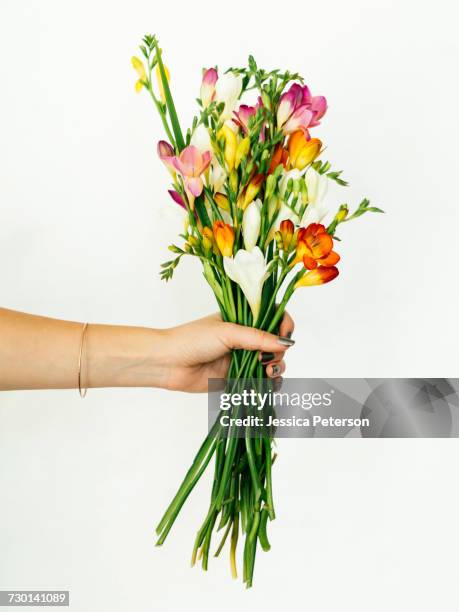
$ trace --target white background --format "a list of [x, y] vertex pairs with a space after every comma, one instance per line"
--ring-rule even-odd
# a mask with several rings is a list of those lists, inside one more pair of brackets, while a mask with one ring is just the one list
[[[202, 2], [3, 1], [0, 6], [0, 305], [11, 308], [80, 321], [168, 326], [204, 315], [215, 309], [196, 264], [186, 261], [171, 284], [161, 284], [157, 272], [182, 224], [165, 190], [169, 177], [155, 155], [156, 142], [162, 135], [160, 122], [146, 94], [136, 95], [130, 58], [144, 32], [158, 33], [173, 78], [171, 83], [184, 125], [191, 119], [203, 65], [241, 65], [252, 52], [261, 66], [293, 69], [305, 75], [313, 93], [327, 95], [330, 110], [316, 134], [327, 143], [327, 156], [353, 185], [331, 195], [331, 204], [356, 203], [365, 195], [388, 214], [368, 215], [342, 229], [340, 277], [329, 285], [297, 292], [290, 308], [296, 322], [296, 347], [289, 352], [288, 375], [319, 377], [457, 376], [458, 87], [456, 2], [332, 0], [325, 2]], [[178, 484], [206, 429], [206, 397], [147, 390], [92, 390], [83, 403], [75, 391], [3, 393], [0, 399], [0, 589], [71, 589], [72, 611], [231, 610], [256, 606], [268, 611], [293, 605], [319, 612], [457, 611], [459, 599], [456, 589], [459, 497], [457, 493], [458, 441], [281, 440], [275, 471], [278, 520], [271, 526], [272, 552], [258, 555], [254, 590], [248, 592], [229, 579], [227, 556], [212, 562], [208, 574], [188, 567], [193, 537], [206, 511], [209, 483], [204, 481], [190, 500], [162, 550], [154, 547], [153, 528]]]

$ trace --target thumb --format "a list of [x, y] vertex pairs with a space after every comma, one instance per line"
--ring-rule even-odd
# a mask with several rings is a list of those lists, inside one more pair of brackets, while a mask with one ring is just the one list
[[241, 349], [265, 352], [277, 352], [284, 351], [296, 342], [286, 337], [277, 336], [266, 331], [254, 328], [231, 323], [222, 323], [222, 333], [221, 337], [223, 341], [229, 349]]

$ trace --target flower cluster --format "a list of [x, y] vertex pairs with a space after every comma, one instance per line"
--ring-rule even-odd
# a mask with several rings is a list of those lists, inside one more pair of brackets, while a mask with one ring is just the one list
[[[352, 215], [343, 203], [332, 217], [326, 196], [329, 182], [346, 185], [338, 172], [332, 170], [328, 162], [319, 160], [324, 149], [322, 141], [315, 134], [327, 111], [327, 99], [321, 95], [313, 95], [298, 73], [261, 70], [251, 56], [247, 67], [229, 69], [225, 73], [213, 66], [203, 70], [199, 95], [199, 110], [187, 132], [182, 131], [169, 85], [169, 75], [155, 37], [146, 36], [141, 49], [145, 62], [133, 57], [132, 63], [139, 77], [134, 88], [148, 90], [160, 115], [168, 139], [158, 142], [157, 153], [173, 180], [169, 195], [182, 208], [185, 220], [184, 244], [170, 247], [176, 258], [163, 264], [162, 277], [169, 280], [183, 256], [194, 256], [202, 262], [205, 279], [213, 290], [223, 319], [276, 332], [288, 301], [297, 288], [328, 283], [337, 277], [340, 257], [333, 248], [338, 226], [368, 211], [381, 212], [364, 199]], [[222, 524], [237, 530], [240, 504], [223, 505], [230, 487], [238, 487], [233, 480], [236, 476], [230, 463], [228, 469], [219, 467], [211, 515], [198, 535], [193, 556], [194, 561], [199, 550], [206, 568], [210, 536], [218, 513], [222, 513]], [[251, 534], [262, 515], [274, 519], [272, 492], [270, 486], [271, 441], [261, 449], [259, 475], [252, 469], [248, 477], [253, 495], [244, 531]], [[249, 377], [265, 375], [256, 357], [252, 353], [234, 352], [228, 377]], [[251, 585], [257, 536], [246, 545], [244, 556], [244, 579]], [[157, 529], [162, 543], [175, 519], [174, 501]], [[243, 458], [250, 448], [235, 449], [228, 443], [226, 458]], [[177, 495], [185, 498], [190, 492], [184, 484]], [[234, 550], [231, 554], [233, 574], [235, 570]], [[153, 70], [159, 84], [154, 86]]]

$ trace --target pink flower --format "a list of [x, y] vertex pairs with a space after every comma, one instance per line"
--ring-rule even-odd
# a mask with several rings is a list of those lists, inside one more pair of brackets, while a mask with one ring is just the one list
[[169, 171], [175, 176], [175, 169], [173, 165], [173, 159], [175, 156], [175, 152], [172, 146], [168, 142], [164, 141], [159, 141], [157, 145], [157, 152], [159, 157]]
[[174, 167], [183, 177], [188, 192], [197, 197], [203, 192], [203, 182], [201, 178], [202, 173], [206, 170], [210, 163], [211, 159], [211, 152], [206, 150], [202, 155], [195, 146], [189, 145], [179, 155], [173, 158], [172, 163]]
[[278, 127], [282, 129], [285, 134], [289, 134], [301, 128], [308, 137], [307, 128], [315, 126], [319, 124], [319, 119], [325, 114], [327, 107], [326, 99], [322, 96], [312, 97], [309, 88], [295, 83], [281, 96], [277, 112], [277, 121]]
[[251, 118], [255, 117], [257, 111], [257, 107], [253, 106], [244, 105], [240, 105], [238, 111], [234, 111], [233, 114], [234, 116], [233, 121], [243, 130], [244, 134], [248, 134], [248, 130], [249, 122]]
[[215, 85], [218, 79], [218, 73], [215, 68], [212, 68], [204, 70], [203, 75], [201, 87], [200, 94], [201, 101], [204, 108], [207, 108], [214, 98], [215, 96]]

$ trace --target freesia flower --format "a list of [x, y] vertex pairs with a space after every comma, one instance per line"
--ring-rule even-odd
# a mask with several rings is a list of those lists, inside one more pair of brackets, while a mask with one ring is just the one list
[[235, 257], [224, 257], [223, 262], [225, 271], [229, 278], [238, 284], [243, 292], [250, 306], [253, 316], [254, 323], [259, 317], [263, 285], [269, 274], [269, 268], [259, 247], [255, 246], [252, 251], [241, 249], [236, 253]]
[[200, 97], [203, 107], [203, 108], [207, 108], [214, 98], [215, 96], [215, 85], [218, 79], [218, 73], [215, 68], [211, 68], [203, 71], [203, 75], [200, 93]]
[[202, 154], [195, 146], [189, 145], [181, 152], [179, 156], [174, 157], [172, 163], [176, 170], [183, 176], [186, 188], [194, 197], [198, 197], [203, 192], [203, 182], [201, 177], [202, 173], [206, 170], [210, 163], [211, 159], [211, 154], [208, 150]]
[[243, 200], [243, 209], [245, 210], [248, 205], [253, 201], [258, 194], [260, 190], [265, 177], [263, 174], [258, 174], [253, 177], [248, 186]]
[[228, 212], [232, 211], [231, 210], [228, 198], [227, 196], [221, 193], [217, 193], [213, 196], [218, 206], [222, 209]]
[[175, 202], [184, 209], [186, 210], [186, 206], [184, 201], [180, 194], [177, 191], [173, 190], [168, 190], [168, 192], [171, 197], [174, 201]]
[[301, 225], [306, 226], [312, 223], [321, 223], [328, 213], [329, 209], [325, 204], [325, 197], [327, 192], [329, 179], [325, 176], [318, 173], [315, 169], [311, 167], [305, 172], [304, 179], [306, 184], [308, 197], [308, 205], [301, 220]]
[[327, 283], [331, 281], [338, 276], [339, 272], [337, 268], [333, 266], [327, 267], [320, 266], [320, 267], [308, 272], [301, 277], [297, 282], [294, 287], [296, 289], [300, 287], [311, 286], [319, 285]]
[[222, 114], [223, 119], [230, 119], [242, 89], [242, 76], [230, 72], [218, 78], [215, 87], [215, 95], [217, 103], [224, 103], [225, 105]]
[[242, 227], [244, 242], [245, 247], [247, 251], [252, 251], [258, 240], [261, 224], [261, 213], [262, 203], [260, 199], [256, 199], [249, 204], [243, 214]]
[[165, 165], [166, 167], [173, 176], [175, 176], [176, 169], [173, 162], [175, 156], [175, 152], [172, 146], [168, 142], [164, 141], [159, 141], [157, 145], [157, 152], [160, 159]]
[[294, 226], [293, 222], [289, 219], [284, 219], [280, 224], [279, 229], [282, 239], [282, 243], [284, 251], [288, 251], [293, 238], [294, 230]]
[[[159, 66], [157, 63], [155, 71], [159, 89], [161, 99], [164, 104], [166, 100], [163, 83], [160, 71]], [[164, 69], [167, 81], [168, 83], [170, 80], [170, 74], [168, 68], [164, 64]]]
[[237, 169], [244, 158], [248, 155], [250, 148], [250, 138], [247, 136], [241, 140], [238, 145], [236, 150], [235, 163], [235, 168]]
[[135, 82], [135, 91], [139, 93], [147, 80], [147, 76], [146, 73], [145, 68], [142, 61], [138, 57], [134, 56], [131, 59], [131, 63], [133, 67], [136, 71], [138, 75], [139, 79]]
[[213, 228], [213, 234], [217, 245], [223, 257], [228, 257], [228, 258], [232, 256], [235, 237], [234, 233], [234, 229], [228, 224], [226, 224], [222, 221], [218, 220], [219, 221], [215, 221]]
[[212, 148], [210, 136], [208, 129], [201, 123], [195, 129], [192, 135], [191, 139], [190, 144], [194, 146], [202, 153], [208, 151], [212, 151]]
[[240, 105], [240, 106], [237, 112], [235, 110], [233, 113], [235, 123], [243, 130], [244, 134], [248, 134], [249, 130], [248, 128], [250, 119], [255, 117], [257, 111], [257, 107], [245, 105]]
[[226, 171], [222, 167], [214, 157], [212, 162], [210, 170], [208, 179], [209, 183], [213, 188], [215, 192], [220, 192], [224, 185], [227, 175]]
[[278, 128], [283, 130], [284, 134], [289, 134], [300, 129], [307, 133], [307, 128], [318, 125], [320, 119], [325, 113], [327, 108], [326, 99], [322, 96], [312, 97], [308, 87], [295, 83], [281, 96], [277, 112], [277, 122]]
[[237, 136], [235, 132], [231, 126], [231, 122], [226, 121], [223, 126], [219, 131], [217, 135], [218, 139], [223, 138], [225, 142], [224, 151], [224, 157], [229, 171], [233, 170], [235, 163], [237, 147]]
[[268, 171], [268, 175], [274, 173], [277, 167], [281, 164], [286, 168], [289, 154], [287, 150], [281, 145], [283, 144], [278, 144], [275, 149]]
[[316, 268], [320, 265], [326, 267], [334, 266], [340, 259], [339, 255], [333, 251], [333, 239], [324, 226], [320, 224], [313, 223], [306, 228], [300, 228], [298, 231], [296, 253], [295, 258], [291, 265], [302, 262], [307, 269], [311, 270]]
[[302, 130], [299, 130], [290, 135], [288, 146], [289, 154], [289, 166], [297, 169], [302, 170], [314, 161], [321, 152], [322, 142], [316, 138], [307, 138]]

